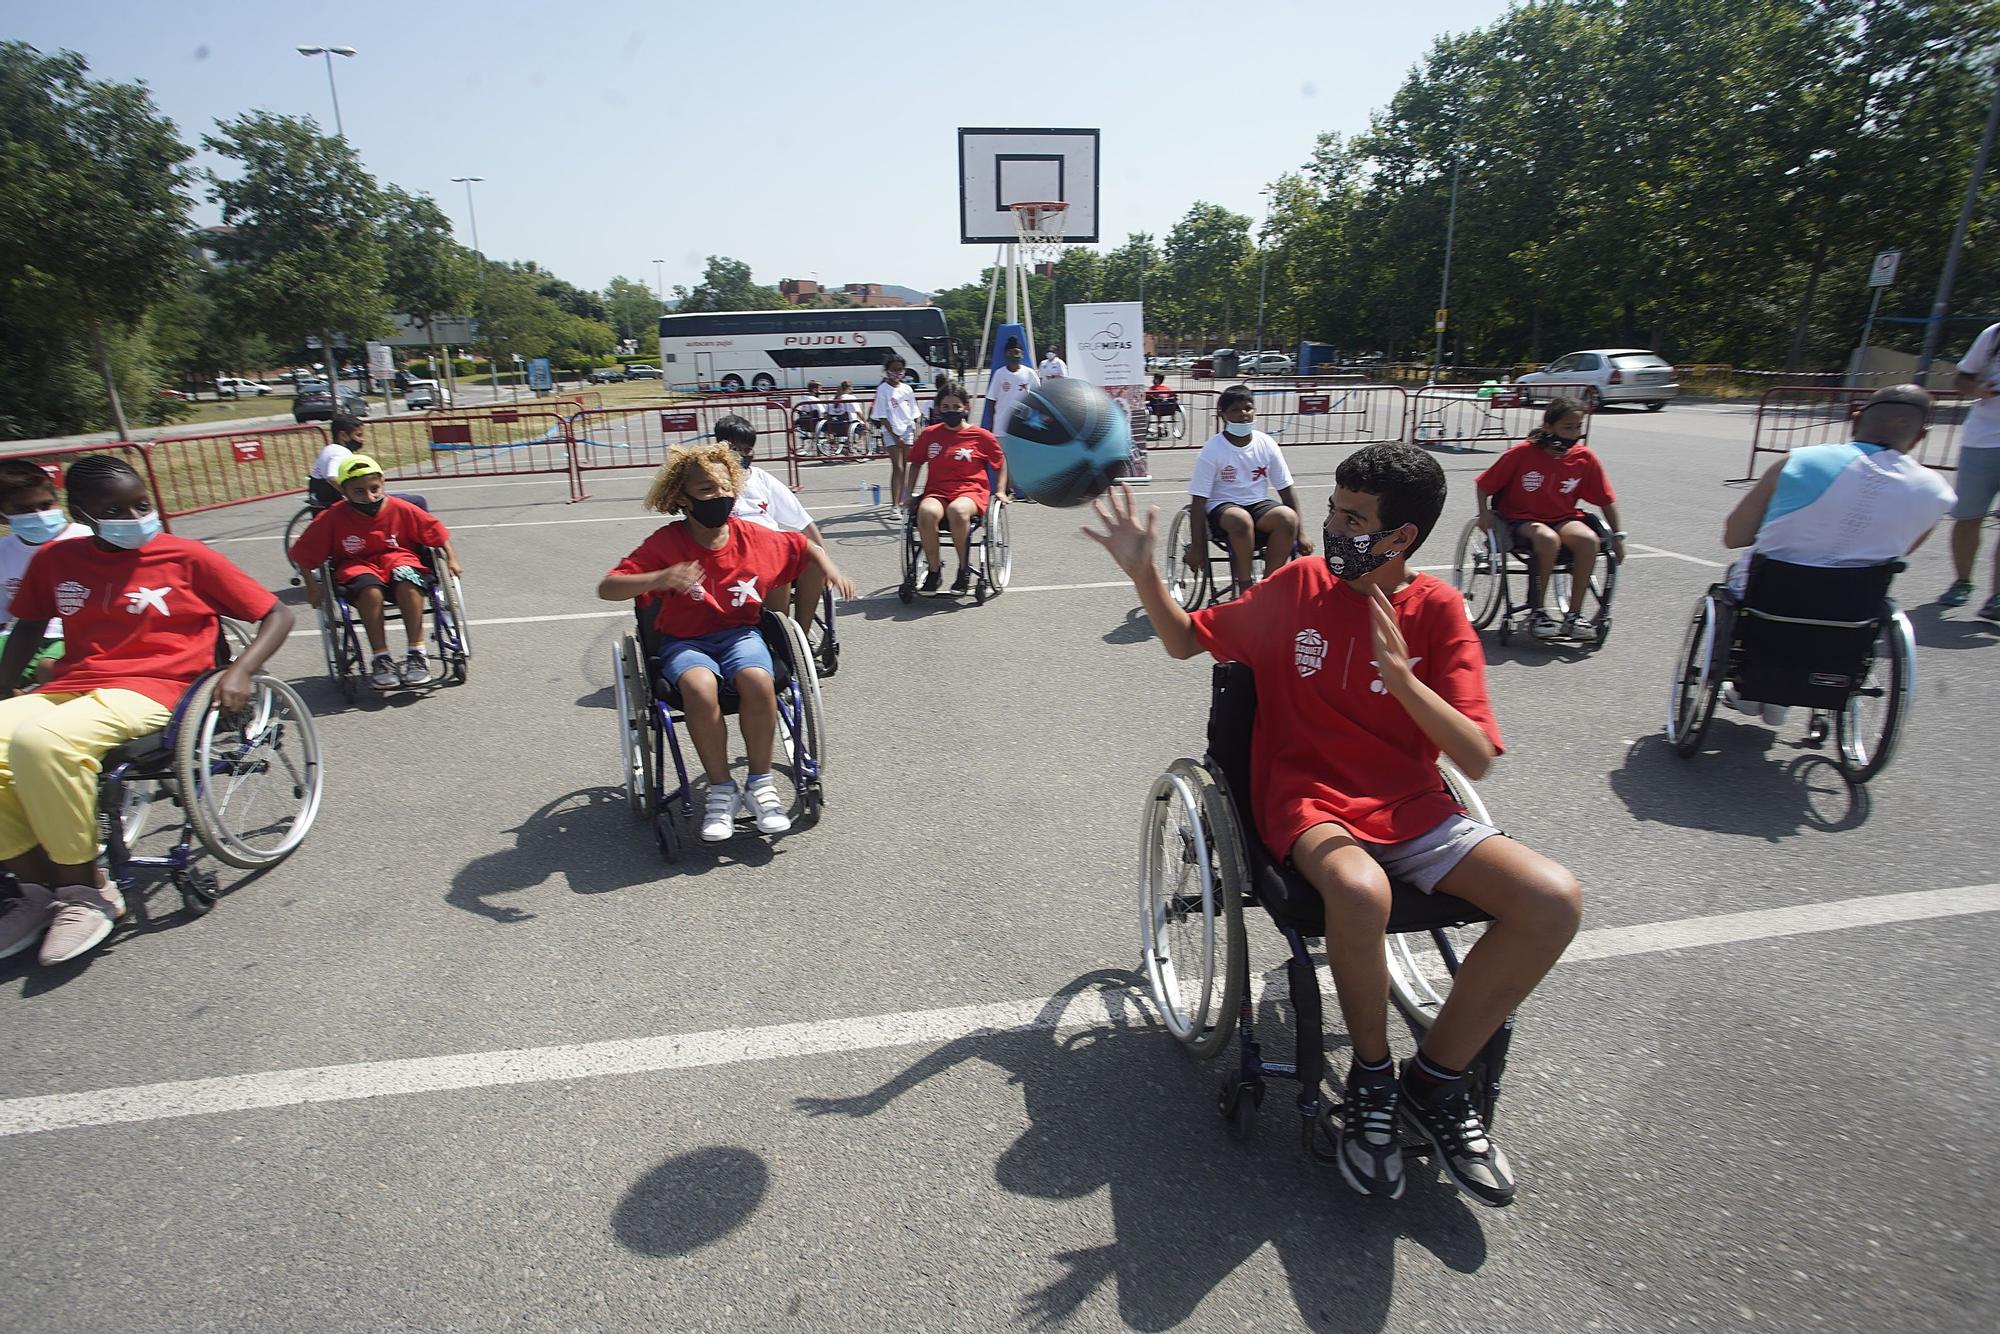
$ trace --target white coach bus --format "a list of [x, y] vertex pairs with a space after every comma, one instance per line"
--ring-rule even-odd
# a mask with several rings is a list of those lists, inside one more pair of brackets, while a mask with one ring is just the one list
[[745, 312], [666, 314], [659, 318], [661, 372], [665, 388], [734, 391], [802, 388], [810, 380], [829, 386], [846, 379], [858, 387], [874, 387], [889, 355], [900, 355], [925, 385], [953, 364], [952, 347], [942, 309], [929, 307], [817, 308]]

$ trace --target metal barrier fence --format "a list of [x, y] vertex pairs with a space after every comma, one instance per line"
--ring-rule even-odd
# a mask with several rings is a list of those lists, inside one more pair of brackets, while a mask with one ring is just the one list
[[1410, 394], [1400, 386], [1370, 385], [1338, 385], [1265, 388], [1253, 381], [1250, 385], [1256, 397], [1258, 423], [1282, 445], [1307, 444], [1361, 445], [1401, 441], [1407, 438]]
[[[1759, 399], [1745, 476], [1736, 481], [1756, 480], [1758, 454], [1786, 455], [1794, 448], [1848, 441], [1852, 436], [1852, 424], [1873, 389], [1823, 386], [1781, 386], [1768, 389]], [[1945, 472], [1956, 471], [1959, 429], [1973, 401], [1969, 398], [1937, 396], [1938, 403], [1930, 428], [1911, 458], [1930, 467]]]
[[490, 407], [371, 419], [363, 424], [364, 449], [394, 478], [489, 477], [552, 474], [570, 477], [572, 501], [581, 498], [575, 479], [566, 417], [550, 410]]
[[738, 415], [748, 419], [759, 436], [752, 460], [761, 465], [783, 465], [785, 482], [797, 489], [799, 482], [797, 443], [790, 410], [782, 401], [754, 395], [728, 395], [637, 406], [587, 409], [566, 419], [576, 478], [574, 485], [578, 499], [583, 495], [581, 474], [588, 471], [657, 467], [666, 461], [668, 450], [678, 446], [705, 443], [714, 439], [715, 422], [723, 416]]
[[[1587, 404], [1586, 385], [1551, 383], [1534, 385], [1532, 402], [1520, 386], [1486, 386], [1478, 384], [1442, 384], [1425, 386], [1410, 395], [1406, 439], [1414, 445], [1448, 445], [1463, 448], [1478, 444], [1513, 444], [1540, 423], [1543, 407], [1551, 398], [1566, 397]], [[1587, 425], [1591, 410], [1585, 407]]]
[[237, 504], [276, 497], [302, 491], [312, 461], [329, 440], [326, 430], [316, 423], [158, 438], [142, 445], [155, 470], [151, 482], [155, 503], [167, 519]]
[[[75, 459], [87, 455], [107, 454], [122, 458], [133, 466], [146, 479], [149, 489], [157, 495], [158, 487], [151, 456], [144, 442], [112, 441], [92, 444], [54, 446], [1, 455], [5, 458], [23, 460], [41, 467], [48, 475], [57, 492], [59, 503], [67, 504], [64, 496], [67, 465]], [[162, 512], [162, 523], [170, 529], [172, 516]]]

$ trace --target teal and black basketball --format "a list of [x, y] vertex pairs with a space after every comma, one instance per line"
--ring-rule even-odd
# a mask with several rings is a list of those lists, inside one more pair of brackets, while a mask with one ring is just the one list
[[1102, 494], [1127, 468], [1131, 452], [1130, 418], [1126, 409], [1097, 388], [1078, 379], [1065, 377], [1046, 381], [1017, 401], [1002, 442], [1013, 484], [1037, 502], [1054, 506], [1076, 506]]

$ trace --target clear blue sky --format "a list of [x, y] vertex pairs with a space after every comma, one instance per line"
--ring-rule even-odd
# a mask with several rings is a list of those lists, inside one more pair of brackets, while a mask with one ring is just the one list
[[299, 4], [71, 0], [15, 8], [0, 31], [43, 48], [82, 52], [97, 77], [142, 81], [192, 144], [219, 119], [256, 107], [333, 123], [323, 64], [296, 54], [298, 44], [353, 45], [358, 56], [334, 61], [346, 133], [377, 177], [437, 197], [469, 244], [461, 175], [476, 175], [480, 243], [499, 259], [532, 259], [575, 283], [597, 289], [617, 272], [654, 283], [654, 257], [664, 257], [666, 285], [693, 282], [711, 252], [743, 258], [762, 282], [818, 274], [823, 282], [882, 281], [931, 290], [972, 279], [991, 252], [957, 243], [955, 127], [962, 125], [1096, 126], [1102, 128], [1104, 237], [1114, 243], [1136, 229], [1161, 235], [1198, 198], [1256, 215], [1259, 187], [1304, 161], [1318, 132], [1360, 133], [1439, 33], [1482, 27], [1505, 12], [1506, 0], [1436, 0], [1420, 5], [1362, 5], [1340, 0], [991, 4], [877, 5], [730, 0], [726, 3], [524, 4]]

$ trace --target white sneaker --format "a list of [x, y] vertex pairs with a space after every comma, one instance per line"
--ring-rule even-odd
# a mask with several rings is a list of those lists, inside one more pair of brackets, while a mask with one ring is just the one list
[[1745, 700], [1739, 695], [1733, 683], [1725, 685], [1722, 694], [1723, 703], [1732, 710], [1754, 717], [1761, 717], [1764, 706], [1757, 702]]
[[1763, 720], [1766, 724], [1774, 727], [1784, 725], [1789, 717], [1789, 707], [1771, 704], [1765, 704], [1760, 707]]
[[744, 804], [753, 816], [758, 830], [765, 834], [777, 834], [787, 832], [791, 827], [791, 822], [784, 810], [772, 777], [767, 774], [750, 779]]
[[733, 835], [735, 817], [742, 804], [739, 791], [734, 783], [722, 786], [711, 786], [708, 791], [703, 821], [700, 830], [700, 836], [704, 842], [718, 842], [726, 840]]

